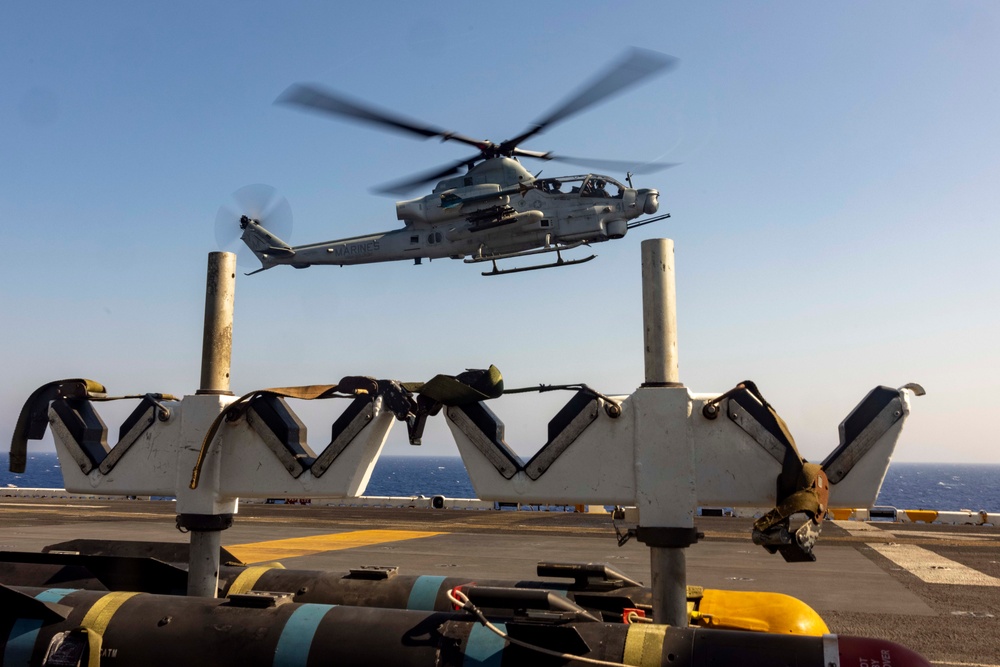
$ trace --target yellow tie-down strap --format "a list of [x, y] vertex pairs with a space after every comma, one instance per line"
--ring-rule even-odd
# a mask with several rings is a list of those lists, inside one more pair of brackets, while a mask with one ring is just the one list
[[11, 443], [9, 461], [9, 471], [16, 473], [24, 473], [27, 459], [27, 440], [39, 440], [43, 438], [48, 425], [48, 414], [49, 403], [61, 395], [91, 399], [106, 395], [106, 388], [97, 381], [81, 378], [54, 381], [41, 386], [32, 393], [24, 404], [16, 421]]
[[334, 397], [338, 390], [338, 385], [312, 385], [299, 387], [279, 387], [252, 391], [242, 396], [224, 408], [211, 424], [203, 440], [192, 474], [190, 489], [196, 489], [200, 480], [201, 470], [207, 451], [219, 428], [224, 420], [240, 416], [248, 407], [251, 399], [259, 395], [270, 395], [307, 400], [311, 400]]
[[112, 618], [126, 601], [141, 593], [133, 592], [112, 592], [100, 598], [93, 604], [81, 623], [80, 629], [87, 634], [89, 648], [88, 667], [100, 667], [103, 636]]
[[623, 663], [639, 667], [652, 667], [660, 665], [666, 631], [668, 626], [657, 624], [629, 624], [624, 648]]
[[264, 573], [271, 569], [285, 569], [281, 563], [269, 563], [260, 565], [247, 567], [236, 578], [229, 587], [226, 594], [227, 597], [232, 595], [243, 594], [250, 592]]
[[107, 390], [101, 383], [85, 378], [75, 378], [50, 382], [36, 389], [29, 397], [23, 406], [16, 422], [11, 442], [9, 462], [10, 471], [16, 473], [24, 473], [27, 457], [27, 441], [32, 440], [39, 440], [43, 438], [49, 425], [48, 414], [50, 403], [58, 399], [69, 399], [93, 401], [110, 401], [126, 399], [141, 399], [149, 397], [159, 400], [174, 401], [179, 400], [170, 394], [154, 393], [114, 396], [107, 395]]

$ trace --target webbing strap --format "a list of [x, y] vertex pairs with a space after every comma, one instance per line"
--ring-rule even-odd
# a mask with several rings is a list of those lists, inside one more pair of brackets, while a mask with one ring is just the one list
[[[306, 400], [313, 400], [333, 397], [337, 394], [339, 385], [310, 385], [299, 387], [279, 387], [252, 391], [242, 396], [227, 406], [213, 421], [205, 435], [193, 470], [190, 485], [190, 489], [196, 489], [198, 485], [204, 458], [210, 445], [224, 420], [234, 420], [243, 414], [247, 408], [251, 399], [257, 396], [273, 396], [283, 398], [292, 398]], [[355, 389], [355, 393], [362, 394], [368, 392], [363, 389]]]
[[623, 659], [625, 664], [641, 667], [652, 667], [660, 665], [667, 626], [658, 624], [630, 624], [627, 631]]
[[104, 394], [106, 390], [103, 385], [92, 380], [81, 378], [59, 380], [42, 385], [31, 394], [20, 411], [11, 440], [9, 467], [10, 472], [19, 473], [25, 472], [27, 456], [27, 440], [38, 440], [44, 437], [48, 422], [48, 404], [62, 394], [69, 394], [75, 397], [82, 398], [97, 394]]
[[261, 576], [266, 572], [272, 569], [284, 569], [283, 565], [279, 563], [247, 567], [241, 572], [232, 583], [227, 591], [227, 597], [233, 595], [246, 593], [252, 590]]
[[[215, 418], [205, 435], [192, 474], [190, 489], [197, 489], [204, 458], [223, 421], [233, 421], [244, 414], [252, 400], [259, 396], [268, 396], [306, 400], [315, 400], [347, 395], [371, 395], [384, 390], [379, 386], [386, 381], [378, 381], [372, 378], [348, 376], [342, 379], [338, 384], [295, 387], [281, 387], [258, 390], [245, 394], [229, 405]], [[427, 382], [389, 383], [396, 386], [396, 390], [383, 394], [391, 398], [402, 399], [407, 392], [421, 394], [430, 404], [460, 405], [498, 397], [503, 393], [503, 381], [501, 372], [492, 364], [488, 370], [468, 370], [456, 376], [438, 375]], [[398, 418], [403, 420], [412, 408], [408, 405], [395, 407]]]
[[[710, 402], [706, 406], [717, 404], [727, 398], [747, 413], [747, 420], [754, 422], [754, 428], [750, 428], [734, 417], [734, 421], [767, 450], [781, 463], [782, 469], [778, 476], [776, 488], [777, 506], [755, 522], [754, 529], [764, 533], [794, 514], [804, 512], [817, 524], [821, 522], [826, 511], [828, 496], [828, 485], [825, 473], [819, 465], [806, 462], [799, 453], [787, 425], [774, 408], [766, 400], [753, 382], [744, 381], [728, 392]], [[770, 447], [765, 440], [773, 439], [774, 448]]]
[[36, 389], [29, 397], [23, 406], [16, 423], [11, 442], [9, 468], [11, 472], [20, 473], [25, 472], [26, 460], [27, 440], [42, 440], [48, 426], [48, 409], [51, 402], [58, 399], [64, 399], [94, 401], [109, 401], [150, 398], [155, 400], [176, 401], [176, 397], [169, 394], [153, 393], [117, 396], [108, 396], [106, 388], [96, 381], [84, 378], [75, 378], [50, 382]]
[[91, 607], [84, 618], [79, 629], [85, 632], [87, 636], [89, 649], [88, 667], [99, 667], [100, 663], [103, 636], [112, 618], [119, 609], [123, 603], [141, 593], [133, 592], [112, 592], [98, 599]]
[[804, 513], [817, 524], [823, 520], [828, 505], [829, 485], [825, 473], [818, 464], [803, 462], [802, 467], [797, 479], [798, 490], [780, 499], [776, 507], [757, 520], [754, 525], [755, 529], [764, 531], [797, 513]]
[[499, 397], [503, 392], [504, 387], [502, 375], [493, 364], [487, 370], [469, 370], [456, 376], [439, 374], [426, 383], [403, 383], [403, 387], [444, 405], [453, 406], [466, 404]]

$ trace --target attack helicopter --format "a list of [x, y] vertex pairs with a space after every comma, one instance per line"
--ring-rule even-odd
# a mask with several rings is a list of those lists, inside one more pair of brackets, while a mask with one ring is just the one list
[[[262, 264], [253, 274], [282, 264], [302, 269], [319, 263], [340, 266], [404, 260], [461, 259], [470, 264], [490, 262], [493, 269], [482, 273], [487, 276], [567, 266], [591, 261], [595, 255], [566, 260], [562, 253], [585, 246], [624, 237], [629, 229], [670, 217], [666, 214], [650, 218], [659, 210], [659, 191], [649, 188], [634, 189], [631, 176], [660, 170], [674, 165], [661, 162], [643, 163], [568, 157], [521, 148], [522, 143], [570, 117], [647, 78], [673, 68], [677, 59], [652, 51], [633, 49], [604, 73], [591, 81], [517, 136], [498, 143], [473, 138], [418, 122], [314, 85], [294, 83], [275, 102], [413, 135], [469, 145], [478, 151], [475, 155], [377, 189], [384, 194], [403, 195], [439, 179], [431, 194], [396, 202], [396, 218], [405, 224], [402, 229], [290, 247], [269, 227], [267, 206], [256, 215], [240, 215], [241, 238]], [[520, 159], [567, 162], [593, 168], [625, 171], [627, 185], [607, 175], [590, 172], [556, 178], [538, 178], [521, 165]], [[551, 253], [555, 253], [556, 261], [513, 268], [499, 268], [497, 261]], [[287, 203], [270, 207], [285, 211]]]

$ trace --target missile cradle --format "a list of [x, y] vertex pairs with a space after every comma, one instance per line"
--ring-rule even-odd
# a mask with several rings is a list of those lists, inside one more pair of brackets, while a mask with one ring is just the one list
[[[646, 381], [629, 396], [609, 396], [582, 385], [549, 424], [547, 442], [526, 462], [505, 442], [503, 422], [484, 403], [504, 393], [503, 379], [494, 367], [414, 384], [349, 375], [334, 385], [265, 389], [236, 398], [229, 391], [234, 263], [224, 252], [210, 255], [201, 389], [191, 396], [145, 393], [112, 447], [93, 403], [112, 399], [101, 384], [83, 379], [51, 382], [32, 394], [21, 413], [11, 445], [11, 470], [24, 470], [27, 440], [40, 438], [51, 425], [67, 490], [73, 492], [176, 497], [177, 527], [190, 533], [187, 570], [153, 559], [81, 560], [15, 556], [0, 557], [0, 637], [4, 667], [144, 666], [453, 665], [597, 664], [686, 667], [795, 665], [801, 667], [928, 667], [929, 663], [911, 650], [885, 640], [829, 635], [821, 619], [800, 623], [802, 610], [769, 616], [772, 607], [793, 609], [788, 601], [711, 590], [689, 595], [684, 550], [702, 537], [693, 524], [696, 506], [773, 507], [754, 523], [752, 541], [789, 561], [809, 561], [829, 507], [873, 505], [909, 409], [909, 394], [922, 395], [919, 385], [874, 388], [840, 425], [840, 445], [820, 464], [805, 461], [782, 419], [749, 380], [724, 393], [692, 394], [677, 378], [672, 242], [662, 239], [642, 243]], [[617, 505], [626, 526], [618, 541], [633, 537], [650, 548], [651, 588], [611, 574], [574, 573], [574, 583], [477, 581], [435, 576], [404, 577], [375, 568], [344, 574], [288, 570], [276, 566], [224, 567], [220, 559], [221, 533], [233, 523], [240, 497], [349, 498], [362, 495], [394, 421], [405, 421], [411, 443], [419, 445], [426, 418], [443, 412], [478, 498], [500, 502]], [[308, 445], [305, 427], [286, 400], [341, 398], [351, 401], [331, 426], [331, 440], [319, 453]], [[57, 567], [65, 587], [55, 588], [39, 579], [46, 568]], [[571, 567], [538, 575], [563, 578]], [[797, 529], [790, 523], [793, 515], [806, 518]]]

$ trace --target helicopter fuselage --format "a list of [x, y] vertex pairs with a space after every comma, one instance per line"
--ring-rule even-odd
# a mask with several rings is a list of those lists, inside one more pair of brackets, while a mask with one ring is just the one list
[[[276, 102], [425, 139], [434, 138], [475, 148], [475, 154], [380, 188], [383, 193], [402, 194], [438, 181], [430, 195], [397, 202], [396, 217], [404, 223], [404, 229], [292, 247], [263, 227], [271, 208], [260, 208], [255, 219], [244, 212], [240, 219], [242, 239], [261, 261], [261, 271], [284, 263], [300, 269], [316, 264], [350, 265], [411, 259], [418, 264], [424, 259], [451, 257], [470, 263], [492, 261], [493, 269], [484, 276], [583, 263], [596, 257], [564, 259], [561, 253], [583, 245], [624, 237], [628, 229], [669, 217], [669, 213], [636, 221], [642, 215], [653, 215], [659, 207], [657, 190], [632, 188], [632, 173], [651, 173], [674, 165], [655, 161], [595, 160], [524, 148], [523, 144], [554, 126], [676, 65], [677, 59], [658, 52], [631, 48], [621, 59], [526, 127], [522, 132], [497, 143], [421, 122], [312, 84], [292, 84]], [[628, 188], [612, 178], [591, 173], [559, 179], [540, 179], [522, 166], [518, 158], [574, 163], [627, 173]], [[496, 261], [545, 253], [557, 253], [554, 263], [501, 269]]]
[[262, 262], [262, 269], [285, 263], [300, 269], [314, 264], [351, 265], [412, 259], [419, 264], [422, 259], [452, 258], [479, 261], [509, 257], [538, 249], [560, 249], [573, 244], [601, 242], [625, 236], [631, 219], [658, 211], [658, 191], [627, 187], [609, 177], [591, 174], [537, 180], [515, 160], [500, 156], [476, 165], [467, 174], [440, 182], [430, 195], [396, 203], [397, 217], [406, 225], [403, 229], [291, 247], [273, 236], [256, 221], [246, 221], [243, 238]]

